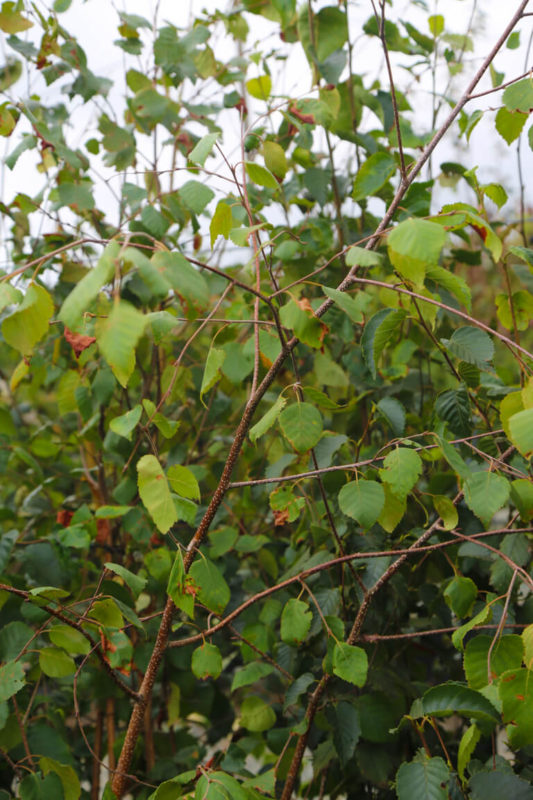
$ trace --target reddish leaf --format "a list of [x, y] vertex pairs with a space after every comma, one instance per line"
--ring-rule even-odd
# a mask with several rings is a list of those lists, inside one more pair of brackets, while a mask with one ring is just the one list
[[95, 337], [88, 336], [71, 332], [65, 325], [64, 332], [65, 340], [71, 345], [77, 358], [78, 358], [81, 353], [97, 340]]

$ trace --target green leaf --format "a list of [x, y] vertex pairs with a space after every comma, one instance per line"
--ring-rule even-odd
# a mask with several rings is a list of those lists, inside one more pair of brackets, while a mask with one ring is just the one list
[[463, 488], [465, 501], [467, 505], [487, 527], [498, 510], [503, 507], [509, 498], [510, 490], [510, 483], [501, 475], [486, 471], [473, 473], [464, 483]]
[[[51, 772], [56, 774], [59, 778], [63, 787], [64, 800], [78, 800], [81, 793], [81, 787], [79, 779], [73, 767], [69, 765], [60, 763], [54, 759], [47, 757], [41, 757], [39, 760], [39, 766], [45, 776]], [[45, 796], [43, 786], [43, 800]]]
[[450, 339], [441, 339], [442, 342], [450, 352], [458, 358], [468, 363], [476, 365], [481, 369], [489, 369], [489, 363], [494, 355], [494, 345], [488, 334], [477, 328], [470, 326], [465, 326], [455, 330]]
[[391, 154], [384, 152], [377, 152], [367, 158], [359, 170], [355, 178], [352, 194], [353, 199], [357, 201], [361, 200], [378, 192], [395, 172], [397, 168], [397, 164], [395, 159]]
[[215, 384], [219, 380], [221, 376], [220, 368], [226, 359], [226, 351], [216, 348], [212, 342], [207, 357], [200, 390], [200, 398], [203, 403], [203, 397]]
[[366, 267], [367, 266], [377, 266], [383, 264], [383, 255], [372, 250], [357, 246], [350, 246], [347, 250], [345, 256], [346, 265], [350, 267], [357, 265]]
[[265, 167], [253, 162], [245, 162], [245, 169], [251, 181], [256, 184], [263, 187], [276, 190], [279, 189], [279, 185], [274, 175]]
[[507, 732], [510, 746], [517, 749], [533, 744], [533, 716], [531, 712], [533, 705], [533, 671], [524, 668], [510, 670], [502, 673], [498, 684], [500, 697], [502, 702], [502, 711], [504, 723], [510, 723]]
[[246, 88], [249, 94], [253, 97], [260, 100], [267, 100], [270, 95], [272, 87], [272, 82], [269, 75], [262, 75], [262, 76], [248, 80], [246, 83]]
[[195, 180], [190, 180], [183, 185], [177, 192], [186, 208], [195, 214], [200, 214], [215, 196], [214, 192], [207, 186]]
[[[524, 654], [524, 646], [521, 636], [514, 634], [507, 634], [502, 636], [494, 643], [493, 637], [485, 634], [478, 634], [467, 642], [464, 655], [464, 671], [470, 687], [474, 689], [482, 689], [507, 670], [520, 669]], [[490, 676], [489, 673], [489, 651], [490, 653]]]
[[189, 574], [198, 588], [197, 600], [215, 613], [220, 614], [224, 611], [230, 599], [230, 592], [229, 587], [221, 572], [216, 565], [205, 557], [201, 557], [193, 563]]
[[471, 309], [471, 291], [466, 281], [459, 276], [442, 267], [433, 265], [426, 268], [426, 277], [445, 289], [454, 296], [469, 310]]
[[116, 242], [111, 242], [105, 249], [96, 266], [88, 272], [76, 285], [65, 300], [59, 312], [58, 317], [69, 329], [75, 330], [82, 319], [84, 313], [89, 310], [91, 304], [103, 286], [111, 280], [115, 273], [115, 264], [120, 252], [120, 245]]
[[47, 630], [51, 642], [58, 647], [63, 649], [71, 655], [85, 655], [90, 652], [91, 646], [90, 641], [78, 630], [68, 625], [55, 625]]
[[345, 292], [342, 292], [332, 288], [323, 286], [322, 288], [326, 296], [333, 301], [341, 310], [345, 312], [354, 323], [359, 324], [363, 322], [363, 313], [356, 299]]
[[123, 437], [131, 441], [133, 432], [141, 417], [142, 413], [142, 406], [138, 404], [128, 412], [111, 420], [109, 426], [112, 431], [118, 435]]
[[495, 123], [496, 129], [509, 146], [514, 141], [518, 139], [523, 129], [528, 118], [528, 114], [520, 111], [510, 110], [502, 106], [496, 114]]
[[393, 265], [400, 275], [417, 286], [423, 286], [427, 266], [437, 264], [446, 239], [446, 232], [443, 227], [437, 223], [417, 218], [413, 218], [402, 222], [388, 234], [388, 247], [389, 257]]
[[341, 488], [338, 497], [339, 507], [343, 513], [359, 522], [363, 528], [368, 529], [376, 522], [384, 507], [385, 501], [385, 493], [382, 485], [375, 481], [371, 480], [360, 479], [346, 484]]
[[402, 404], [395, 397], [383, 397], [377, 404], [377, 408], [388, 423], [395, 437], [399, 437], [403, 435], [405, 430], [406, 412]]
[[16, 34], [24, 31], [33, 26], [32, 22], [20, 13], [21, 4], [9, 1], [2, 3], [2, 7], [0, 13], [0, 29], [6, 33], [11, 34]]
[[118, 304], [114, 304], [111, 313], [98, 330], [96, 338], [99, 348], [121, 386], [127, 387], [135, 366], [135, 348], [144, 331], [146, 323], [146, 317], [135, 308], [128, 303], [121, 300]]
[[386, 346], [401, 326], [408, 313], [402, 309], [396, 310], [386, 308], [377, 312], [365, 325], [361, 340], [361, 344], [364, 360], [374, 379], [377, 379], [377, 365], [379, 358]]
[[433, 497], [434, 508], [442, 521], [442, 527], [446, 530], [452, 530], [458, 526], [458, 514], [457, 509], [451, 499], [443, 495], [438, 495]]
[[182, 553], [178, 550], [174, 558], [167, 584], [167, 593], [177, 607], [186, 613], [191, 619], [194, 618], [194, 592], [190, 590], [190, 582], [187, 578], [185, 572]]
[[17, 304], [22, 300], [24, 296], [22, 292], [9, 284], [4, 282], [5, 283], [0, 283], [0, 312], [7, 306]]
[[139, 494], [144, 505], [160, 532], [165, 533], [177, 522], [177, 514], [167, 480], [163, 470], [156, 457], [152, 455], [145, 455], [137, 461], [138, 483]]
[[384, 483], [383, 487], [385, 495], [385, 501], [383, 509], [378, 518], [379, 523], [387, 533], [392, 533], [403, 517], [406, 511], [406, 497], [400, 498], [392, 492], [389, 484]]
[[457, 760], [457, 770], [459, 777], [463, 782], [464, 779], [464, 772], [470, 761], [475, 748], [481, 737], [481, 732], [476, 724], [471, 724], [464, 732], [459, 744]]
[[45, 289], [37, 283], [32, 283], [27, 290], [22, 302], [16, 311], [5, 319], [2, 324], [2, 331], [5, 341], [12, 347], [19, 351], [24, 357], [31, 354], [36, 343], [42, 339], [49, 330], [49, 321], [54, 312], [53, 300]]
[[199, 140], [188, 156], [189, 161], [202, 166], [204, 165], [207, 158], [210, 154], [219, 136], [219, 133], [209, 133]]
[[359, 740], [361, 733], [361, 728], [358, 710], [349, 702], [342, 700], [337, 703], [335, 709], [333, 723], [334, 727], [333, 734], [333, 740], [342, 766], [345, 767], [354, 756], [355, 748]]
[[343, 642], [337, 642], [333, 651], [333, 673], [344, 680], [356, 686], [361, 687], [365, 685], [367, 679], [368, 667], [368, 658], [365, 650], [359, 647]]
[[458, 618], [465, 618], [471, 613], [472, 607], [477, 597], [478, 591], [476, 584], [469, 578], [459, 576], [455, 576], [450, 582], [443, 593], [444, 598], [447, 604]]
[[110, 562], [106, 562], [104, 565], [107, 569], [113, 572], [121, 578], [131, 590], [134, 596], [137, 597], [142, 592], [145, 587], [147, 582], [146, 578], [140, 576], [135, 574], [121, 565]]
[[179, 465], [173, 465], [167, 469], [167, 478], [172, 490], [182, 497], [200, 501], [201, 496], [198, 482], [194, 475], [189, 468]]
[[424, 755], [419, 759], [409, 762], [402, 763], [396, 775], [396, 788], [398, 800], [448, 800], [448, 785], [450, 777], [450, 771], [444, 760], [440, 757], [428, 758]]
[[527, 522], [533, 518], [533, 485], [528, 479], [517, 479], [511, 482], [511, 489], [510, 496], [512, 501], [518, 510], [523, 521]]
[[259, 697], [255, 696], [250, 696], [245, 698], [242, 704], [240, 720], [243, 727], [252, 732], [262, 732], [272, 728], [276, 721], [276, 715], [272, 707]]
[[86, 210], [90, 210], [94, 208], [95, 204], [94, 198], [91, 190], [88, 185], [71, 183], [63, 183], [58, 186], [58, 192], [61, 206], [67, 205], [73, 207], [75, 211], [80, 212]]
[[522, 455], [528, 458], [533, 454], [533, 408], [528, 408], [509, 417], [508, 422], [510, 438], [513, 443]]
[[263, 143], [262, 152], [267, 169], [278, 179], [283, 180], [288, 170], [288, 165], [284, 149], [276, 142], [268, 140]]
[[291, 598], [284, 606], [281, 618], [281, 639], [288, 644], [293, 645], [301, 643], [306, 637], [310, 629], [312, 618], [312, 613], [307, 603], [297, 599]]
[[230, 206], [225, 202], [222, 201], [218, 203], [211, 220], [209, 228], [210, 232], [210, 243], [212, 248], [219, 235], [222, 235], [224, 239], [228, 239], [231, 230], [233, 226], [233, 220]]
[[497, 770], [492, 770], [488, 772], [478, 772], [471, 777], [469, 782], [469, 786], [472, 792], [472, 800], [502, 800], [502, 798], [512, 798], [512, 800], [533, 800], [533, 787], [530, 782], [521, 778], [517, 775], [507, 769], [501, 771]]
[[254, 443], [262, 436], [273, 426], [281, 412], [285, 406], [287, 401], [282, 395], [279, 395], [276, 401], [271, 407], [249, 431], [249, 437], [251, 442]]
[[324, 333], [326, 329], [324, 323], [314, 314], [313, 309], [305, 298], [298, 301], [292, 299], [280, 309], [280, 318], [283, 325], [288, 328], [292, 329], [300, 341], [316, 349], [321, 348], [323, 344]]
[[469, 621], [456, 630], [452, 635], [452, 642], [455, 647], [460, 650], [463, 650], [463, 641], [465, 636], [478, 625], [488, 622], [492, 617], [492, 609], [490, 605], [487, 605]]
[[242, 687], [255, 683], [271, 674], [274, 670], [274, 667], [270, 664], [258, 661], [247, 664], [243, 667], [237, 670], [234, 675], [231, 687], [232, 692]]
[[422, 472], [422, 462], [418, 453], [411, 449], [398, 447], [389, 453], [384, 460], [384, 465], [385, 469], [380, 470], [381, 480], [389, 485], [392, 492], [400, 498], [406, 497], [416, 483]]
[[0, 702], [4, 702], [17, 693], [25, 685], [24, 676], [24, 670], [20, 661], [11, 660], [0, 667]]
[[52, 678], [62, 678], [76, 673], [76, 666], [74, 660], [63, 650], [52, 647], [44, 648], [39, 651], [39, 664], [44, 674]]
[[218, 678], [222, 671], [222, 657], [219, 648], [209, 642], [204, 642], [204, 644], [194, 650], [192, 656], [191, 668], [194, 675], [203, 681], [209, 677]]
[[504, 92], [502, 98], [504, 104], [509, 111], [519, 111], [528, 114], [533, 107], [533, 82], [531, 78], [526, 78], [507, 87]]
[[295, 450], [299, 453], [305, 453], [316, 445], [322, 436], [323, 426], [323, 422], [321, 414], [315, 407], [308, 403], [303, 402], [299, 402], [289, 406], [282, 411], [279, 417], [279, 422], [284, 435]]
[[186, 310], [194, 309], [203, 310], [209, 303], [209, 290], [204, 276], [188, 262], [186, 258], [178, 252], [157, 251], [151, 259], [152, 264], [165, 279], [179, 297]]
[[500, 716], [497, 710], [489, 700], [482, 694], [457, 682], [447, 682], [447, 683], [432, 687], [422, 696], [422, 714], [439, 717], [444, 717], [458, 714], [483, 720], [495, 722], [500, 722]]
[[[435, 403], [435, 412], [443, 421], [447, 422], [451, 431], [458, 436], [467, 436], [471, 433], [470, 424], [471, 412], [469, 395], [465, 385], [461, 384], [458, 389], [450, 389], [440, 393], [437, 397]], [[450, 461], [451, 466], [455, 469], [454, 465]], [[448, 452], [451, 455], [450, 449]]]

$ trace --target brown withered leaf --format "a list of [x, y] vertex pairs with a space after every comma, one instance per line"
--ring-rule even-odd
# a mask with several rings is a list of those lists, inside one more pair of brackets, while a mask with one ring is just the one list
[[65, 325], [64, 330], [64, 335], [65, 339], [72, 347], [77, 358], [78, 358], [81, 353], [97, 340], [95, 337], [88, 336], [71, 332]]
[[289, 516], [289, 512], [287, 508], [282, 510], [274, 510], [273, 512], [274, 518], [274, 522], [275, 526], [280, 526], [284, 525], [288, 522]]

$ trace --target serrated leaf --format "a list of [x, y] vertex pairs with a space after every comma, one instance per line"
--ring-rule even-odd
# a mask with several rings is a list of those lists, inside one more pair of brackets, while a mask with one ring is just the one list
[[55, 625], [47, 630], [51, 642], [58, 647], [62, 648], [71, 655], [85, 655], [89, 653], [91, 648], [90, 641], [78, 630], [68, 625]]
[[230, 206], [226, 203], [222, 201], [218, 203], [211, 220], [209, 228], [210, 232], [210, 243], [212, 248], [219, 235], [221, 235], [227, 240], [233, 225], [232, 215]]
[[312, 618], [312, 613], [307, 602], [292, 598], [285, 605], [281, 617], [281, 628], [280, 633], [282, 641], [286, 642], [287, 644], [294, 645], [301, 643], [306, 637], [310, 629]]
[[182, 497], [199, 501], [201, 496], [198, 482], [196, 478], [189, 468], [179, 465], [171, 465], [167, 471], [167, 478], [172, 490]]
[[470, 777], [469, 786], [472, 792], [472, 800], [502, 800], [502, 798], [512, 798], [512, 800], [533, 800], [533, 787], [530, 782], [521, 778], [517, 775], [507, 769], [501, 771], [497, 770], [492, 770], [488, 772], [478, 772]]
[[276, 720], [276, 715], [272, 707], [259, 697], [255, 696], [249, 696], [244, 699], [241, 708], [240, 720], [243, 727], [248, 730], [256, 733], [265, 731], [272, 728]]
[[502, 673], [498, 685], [500, 697], [502, 701], [502, 711], [504, 723], [511, 723], [507, 729], [510, 746], [517, 749], [533, 744], [533, 715], [531, 711], [533, 704], [533, 671], [524, 668], [510, 670]]
[[459, 576], [455, 576], [450, 582], [444, 591], [443, 595], [446, 602], [453, 612], [459, 618], [464, 618], [468, 616], [477, 597], [478, 591], [476, 584], [470, 578]]
[[374, 379], [377, 379], [377, 364], [380, 356], [388, 343], [401, 326], [407, 315], [406, 311], [402, 309], [396, 310], [386, 308], [379, 311], [365, 324], [361, 340], [361, 346], [364, 360]]
[[219, 133], [209, 133], [200, 139], [191, 151], [188, 156], [189, 161], [202, 166], [204, 165], [207, 158], [211, 152], [219, 136]]
[[207, 186], [195, 180], [189, 180], [177, 191], [186, 208], [195, 214], [200, 214], [215, 196], [214, 192]]
[[464, 780], [464, 772], [469, 763], [476, 746], [481, 737], [481, 732], [477, 725], [473, 724], [467, 728], [463, 734], [458, 748], [457, 767], [458, 774], [461, 780]]
[[272, 406], [254, 426], [249, 430], [249, 437], [253, 444], [270, 429], [275, 423], [279, 415], [285, 406], [287, 401], [281, 394]]
[[277, 178], [281, 180], [285, 177], [288, 169], [287, 161], [284, 149], [276, 142], [268, 140], [263, 143], [262, 152], [267, 169]]
[[345, 254], [346, 265], [350, 267], [357, 265], [365, 267], [381, 265], [383, 262], [383, 255], [372, 250], [353, 245], [348, 248]]
[[321, 437], [323, 429], [323, 422], [321, 414], [315, 407], [308, 403], [303, 402], [299, 402], [289, 406], [282, 411], [279, 417], [280, 426], [284, 435], [296, 451], [300, 453], [306, 452], [312, 448], [317, 444]]
[[345, 292], [342, 292], [332, 288], [323, 286], [322, 288], [327, 297], [334, 301], [337, 306], [348, 315], [348, 316], [354, 323], [359, 324], [363, 322], [363, 314], [359, 305], [355, 299]]
[[517, 479], [511, 482], [511, 491], [510, 496], [512, 501], [518, 510], [523, 521], [527, 522], [533, 518], [533, 484], [530, 480], [524, 479]]
[[109, 570], [119, 576], [131, 590], [135, 597], [138, 597], [145, 587], [147, 582], [146, 578], [137, 575], [121, 565], [110, 562], [106, 562], [104, 566]]
[[472, 474], [470, 469], [452, 444], [440, 437], [437, 438], [444, 457], [452, 468], [461, 478], [466, 479]]
[[384, 465], [385, 469], [380, 470], [381, 480], [389, 485], [392, 492], [400, 498], [405, 498], [414, 486], [422, 472], [422, 462], [418, 453], [411, 449], [398, 447], [389, 453], [384, 460]]
[[76, 665], [72, 657], [63, 650], [52, 647], [48, 647], [39, 650], [39, 665], [44, 674], [52, 678], [62, 678], [76, 673]]
[[49, 321], [54, 312], [54, 306], [50, 294], [40, 284], [32, 283], [27, 290], [23, 300], [16, 311], [4, 319], [2, 326], [2, 333], [5, 340], [9, 345], [17, 350], [24, 356], [30, 356], [36, 343], [43, 338], [49, 329]]
[[0, 667], [0, 702], [4, 702], [17, 693], [25, 685], [24, 676], [24, 670], [20, 661], [11, 660]]
[[406, 511], [406, 497], [400, 498], [391, 491], [390, 485], [384, 482], [383, 487], [385, 495], [385, 501], [383, 509], [377, 520], [383, 529], [388, 533], [392, 533], [403, 517]]
[[446, 232], [443, 227], [437, 223], [417, 218], [413, 218], [402, 222], [388, 234], [388, 245], [389, 257], [393, 265], [400, 275], [418, 286], [423, 284], [427, 266], [438, 264], [440, 254], [446, 240]]
[[195, 649], [192, 654], [191, 669], [194, 675], [203, 681], [209, 677], [218, 678], [222, 671], [222, 657], [218, 647], [205, 641], [201, 646]]
[[403, 763], [398, 770], [396, 777], [396, 788], [398, 800], [448, 800], [448, 793], [447, 788], [450, 776], [450, 771], [444, 760], [439, 757], [430, 758], [424, 757], [419, 760]]
[[139, 494], [144, 505], [160, 532], [165, 533], [176, 523], [178, 518], [166, 476], [157, 458], [152, 455], [145, 455], [137, 462], [138, 482]]
[[395, 158], [390, 153], [378, 152], [369, 156], [358, 171], [355, 179], [352, 194], [353, 200], [359, 201], [378, 192], [395, 172], [397, 168], [397, 164]]
[[83, 317], [84, 312], [88, 311], [91, 303], [105, 284], [111, 280], [115, 273], [115, 263], [120, 253], [120, 245], [116, 242], [111, 242], [105, 249], [96, 266], [88, 272], [76, 285], [65, 300], [59, 312], [58, 317], [69, 329], [75, 330]]
[[274, 671], [274, 667], [268, 663], [260, 662], [252, 662], [237, 670], [234, 675], [231, 687], [232, 692], [244, 686], [247, 686], [257, 682], [270, 674]]
[[215, 384], [219, 380], [221, 376], [220, 368], [226, 358], [227, 353], [223, 350], [215, 347], [212, 342], [208, 353], [204, 370], [200, 392], [200, 398], [203, 403], [203, 397]]
[[363, 528], [368, 529], [376, 522], [384, 507], [385, 499], [385, 493], [382, 485], [376, 481], [360, 479], [346, 484], [341, 488], [338, 497], [339, 507], [343, 513], [359, 522]]
[[126, 413], [111, 420], [109, 426], [114, 433], [131, 441], [133, 432], [135, 428], [140, 420], [142, 413], [142, 406], [138, 403], [136, 406]]
[[533, 454], [533, 408], [528, 408], [509, 417], [508, 423], [510, 439], [522, 455], [528, 458]]
[[394, 436], [399, 437], [403, 435], [405, 430], [406, 412], [404, 407], [396, 398], [390, 397], [384, 397], [378, 402], [377, 407], [380, 412], [389, 424]]
[[245, 162], [245, 168], [248, 176], [252, 182], [260, 186], [271, 189], [279, 190], [279, 186], [278, 182], [272, 173], [264, 166], [251, 162]]
[[503, 476], [487, 471], [473, 473], [464, 483], [463, 488], [465, 501], [467, 505], [487, 527], [496, 512], [508, 501], [510, 491], [510, 484]]
[[339, 641], [335, 646], [333, 652], [333, 673], [344, 680], [356, 686], [361, 687], [365, 685], [368, 671], [368, 658], [365, 649]]
[[458, 436], [467, 436], [470, 432], [470, 422], [471, 412], [469, 396], [466, 388], [463, 383], [458, 389], [451, 389], [440, 393], [436, 399], [435, 404], [435, 412], [443, 421], [447, 422], [451, 431]]
[[8, 283], [0, 283], [0, 311], [3, 311], [4, 308], [12, 304], [18, 304], [23, 298], [23, 293], [19, 290], [15, 288]]
[[188, 312], [190, 308], [202, 310], [209, 304], [209, 290], [205, 279], [201, 272], [194, 268], [180, 252], [176, 251], [171, 252], [159, 251], [153, 255], [151, 262], [172, 288], [185, 306]]
[[200, 557], [193, 563], [189, 574], [198, 588], [197, 600], [204, 605], [211, 611], [220, 614], [225, 610], [230, 598], [230, 591], [227, 583], [217, 566], [211, 561], [204, 557]]
[[135, 348], [144, 331], [146, 323], [146, 317], [130, 304], [120, 300], [119, 303], [114, 305], [108, 317], [98, 329], [96, 338], [99, 348], [118, 381], [125, 389], [127, 385], [135, 367]]
[[492, 360], [494, 354], [494, 346], [492, 341], [486, 332], [472, 326], [464, 326], [455, 330], [450, 339], [440, 339], [448, 351], [463, 361], [477, 366], [481, 369], [489, 369], [488, 363]]
[[457, 682], [449, 682], [431, 688], [422, 696], [422, 714], [440, 717], [450, 716], [455, 713], [470, 717], [495, 722], [500, 722], [500, 716], [497, 710], [489, 700], [482, 694]]
[[507, 87], [504, 92], [502, 98], [504, 104], [509, 111], [520, 111], [528, 115], [533, 107], [533, 81], [529, 78], [525, 78]]
[[448, 270], [436, 265], [426, 267], [426, 277], [444, 288], [454, 296], [469, 310], [471, 309], [471, 292], [469, 287], [464, 279]]
[[452, 635], [452, 642], [455, 647], [460, 650], [463, 650], [463, 640], [467, 633], [468, 633], [477, 626], [485, 623], [491, 620], [492, 616], [492, 609], [490, 605], [487, 605], [470, 620], [455, 631]]
[[442, 521], [442, 527], [446, 530], [452, 530], [457, 527], [458, 521], [458, 514], [457, 509], [451, 499], [443, 495], [438, 495], [433, 497], [434, 508]]
[[[503, 672], [513, 669], [520, 669], [524, 653], [524, 648], [521, 636], [514, 634], [505, 634], [494, 642], [493, 637], [485, 634], [480, 634], [468, 640], [464, 654], [464, 671], [470, 687], [474, 689], [481, 689], [499, 677]], [[489, 672], [489, 651], [490, 653], [490, 675]]]
[[361, 727], [358, 710], [350, 703], [342, 700], [337, 703], [334, 712], [334, 720], [330, 720], [334, 723], [333, 739], [342, 767], [346, 766], [354, 755], [355, 749], [361, 734]]
[[292, 329], [300, 341], [316, 349], [322, 348], [323, 344], [324, 335], [327, 329], [324, 323], [315, 315], [309, 301], [305, 298], [297, 301], [292, 299], [280, 309], [280, 318], [283, 325], [288, 328]]

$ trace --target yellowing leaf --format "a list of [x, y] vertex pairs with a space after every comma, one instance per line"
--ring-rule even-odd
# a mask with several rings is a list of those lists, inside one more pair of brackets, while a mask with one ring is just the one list
[[135, 348], [139, 339], [143, 332], [146, 324], [146, 317], [132, 306], [121, 300], [118, 305], [114, 306], [108, 318], [98, 331], [97, 340], [99, 348], [120, 384], [126, 387], [134, 369], [135, 363]]
[[161, 533], [166, 533], [174, 525], [178, 518], [167, 479], [159, 462], [154, 455], [144, 455], [137, 464], [139, 494], [144, 505]]
[[203, 402], [203, 395], [208, 392], [221, 377], [220, 368], [226, 357], [226, 352], [215, 347], [211, 344], [206, 361], [200, 392], [200, 398]]
[[33, 283], [29, 287], [21, 304], [17, 310], [2, 322], [2, 331], [5, 341], [23, 355], [30, 355], [36, 343], [45, 336], [49, 327], [49, 321], [53, 314], [54, 308], [52, 300], [48, 292], [40, 285]]

